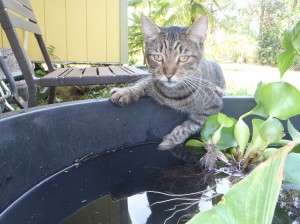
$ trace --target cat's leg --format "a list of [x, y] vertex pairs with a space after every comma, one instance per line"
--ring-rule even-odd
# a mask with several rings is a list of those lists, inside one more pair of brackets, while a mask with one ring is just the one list
[[172, 132], [164, 137], [162, 142], [159, 144], [158, 149], [161, 150], [169, 150], [180, 144], [182, 144], [187, 138], [196, 133], [200, 131], [207, 116], [205, 115], [190, 115], [190, 117], [182, 124], [174, 128]]
[[132, 102], [134, 102], [138, 100], [141, 97], [145, 95], [145, 90], [147, 86], [148, 82], [147, 80], [142, 80], [138, 82], [134, 85], [134, 86], [122, 88], [114, 88], [110, 91], [109, 95], [110, 101], [121, 106], [124, 106]]

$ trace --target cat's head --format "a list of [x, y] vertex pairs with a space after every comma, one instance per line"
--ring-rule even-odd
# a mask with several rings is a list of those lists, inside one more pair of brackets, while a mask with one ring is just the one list
[[160, 27], [155, 24], [146, 16], [142, 14], [142, 28], [146, 47], [145, 51], [149, 70], [156, 78], [163, 82], [166, 86], [171, 87], [176, 86], [181, 80], [198, 73], [199, 65], [203, 52], [203, 43], [205, 39], [208, 25], [208, 16], [203, 16], [197, 20], [189, 27], [179, 27], [175, 26], [167, 27]]

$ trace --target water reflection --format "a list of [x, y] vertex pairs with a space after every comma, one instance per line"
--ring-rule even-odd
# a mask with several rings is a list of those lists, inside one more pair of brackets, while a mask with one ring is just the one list
[[[191, 206], [186, 207], [184, 202], [178, 204], [178, 201], [168, 201], [170, 197], [152, 193], [143, 192], [143, 193], [134, 195], [130, 197], [116, 201], [112, 200], [110, 195], [105, 196], [83, 208], [63, 222], [63, 224], [135, 224], [153, 224], [166, 223], [172, 224], [176, 223], [181, 224], [190, 219], [197, 209], [197, 204], [195, 203]], [[155, 204], [153, 204], [159, 201], [165, 201], [167, 202]], [[186, 208], [179, 212], [181, 206]]]

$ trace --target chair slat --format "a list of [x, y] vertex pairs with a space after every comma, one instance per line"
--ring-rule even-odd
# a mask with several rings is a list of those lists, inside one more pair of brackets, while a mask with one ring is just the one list
[[16, 0], [19, 2], [32, 11], [32, 7], [29, 1], [30, 0]]
[[123, 66], [109, 66], [110, 69], [115, 73], [114, 82], [115, 83], [127, 83], [132, 82], [137, 80], [137, 76], [135, 76], [130, 73], [125, 69], [124, 70]]
[[98, 67], [97, 70], [98, 68], [99, 78], [99, 83], [102, 84], [111, 84], [115, 82], [115, 76], [108, 67]]
[[64, 85], [71, 85], [69, 86], [76, 85], [82, 85], [82, 80], [81, 80], [83, 69], [74, 68], [71, 72], [67, 73], [64, 77]]
[[82, 78], [82, 84], [85, 85], [94, 84], [98, 84], [99, 82], [99, 76], [97, 71], [97, 67], [89, 67], [85, 69], [83, 74], [82, 75], [81, 80]]
[[109, 66], [109, 67], [113, 72], [115, 75], [128, 75], [131, 74], [121, 68], [120, 66]]
[[9, 18], [11, 22], [12, 23], [5, 23], [1, 24], [5, 30], [6, 29], [11, 28], [11, 26], [25, 30], [32, 32], [39, 35], [42, 35], [39, 27], [37, 24], [21, 18], [21, 17], [16, 16], [11, 13], [7, 11], [1, 11], [1, 12], [0, 16], [2, 17], [4, 16], [3, 13], [7, 13]]
[[110, 70], [108, 67], [98, 67], [97, 69], [100, 77], [103, 76], [109, 76], [107, 75], [112, 76], [114, 75]]
[[62, 79], [64, 78], [64, 74], [67, 74], [72, 69], [64, 68], [60, 68], [58, 69], [57, 69], [53, 72], [50, 73], [46, 75], [40, 79], [40, 85], [43, 86], [56, 86], [60, 83], [62, 83]]
[[15, 1], [11, 0], [12, 1], [5, 1], [3, 2], [6, 8], [10, 9], [16, 12], [25, 17], [26, 17], [35, 22], [37, 21], [33, 12], [27, 8], [20, 4]]
[[138, 68], [133, 66], [126, 66], [125, 65], [126, 69], [128, 69], [135, 73], [136, 74], [141, 74], [150, 75], [150, 73], [149, 72]]

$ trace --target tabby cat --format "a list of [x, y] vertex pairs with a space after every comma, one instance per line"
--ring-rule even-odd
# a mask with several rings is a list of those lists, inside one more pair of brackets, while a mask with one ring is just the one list
[[191, 135], [199, 132], [207, 116], [214, 114], [220, 111], [222, 107], [222, 96], [225, 89], [225, 83], [222, 71], [219, 65], [208, 60], [202, 59], [203, 51], [203, 43], [205, 39], [208, 25], [208, 18], [206, 15], [197, 20], [189, 27], [180, 27], [176, 26], [166, 27], [160, 27], [156, 25], [146, 16], [142, 14], [142, 27], [145, 43], [145, 49], [149, 71], [152, 76], [140, 80], [134, 85], [130, 87], [112, 89], [110, 93], [110, 100], [114, 103], [123, 106], [131, 102], [136, 101], [141, 97], [146, 95], [151, 97], [161, 104], [166, 105], [189, 115], [188, 119], [182, 124], [178, 126], [169, 134], [165, 136], [157, 149], [164, 150], [169, 150], [182, 143]]

